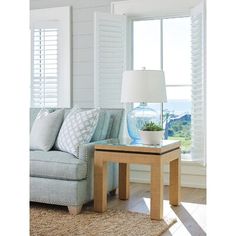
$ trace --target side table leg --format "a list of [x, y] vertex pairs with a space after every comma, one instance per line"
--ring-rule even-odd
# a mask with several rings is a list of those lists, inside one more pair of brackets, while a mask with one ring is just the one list
[[180, 168], [181, 164], [180, 158], [181, 156], [181, 152], [179, 148], [178, 158], [170, 162], [170, 181], [169, 196], [170, 204], [176, 206], [180, 204], [180, 189], [181, 183], [180, 185], [181, 179], [181, 172]]
[[103, 161], [101, 156], [99, 156], [100, 153], [95, 151], [94, 158], [94, 210], [97, 212], [104, 212], [107, 208], [107, 163]]
[[119, 163], [119, 199], [122, 200], [127, 200], [129, 197], [129, 164], [125, 163]]
[[163, 168], [161, 160], [160, 159], [151, 165], [151, 200], [150, 215], [151, 219], [157, 220], [161, 220], [163, 217]]

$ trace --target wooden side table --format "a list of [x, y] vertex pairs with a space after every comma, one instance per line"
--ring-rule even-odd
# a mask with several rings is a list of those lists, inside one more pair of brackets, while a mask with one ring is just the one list
[[103, 144], [99, 144], [95, 146], [94, 165], [94, 210], [97, 212], [104, 212], [107, 208], [107, 162], [115, 162], [119, 163], [119, 199], [126, 200], [129, 198], [129, 163], [138, 164], [147, 164], [151, 165], [151, 200], [150, 215], [151, 219], [159, 220], [163, 219], [163, 165], [166, 163], [170, 163], [170, 183], [169, 194], [170, 204], [175, 206], [180, 204], [180, 159], [181, 153], [180, 146], [180, 142], [178, 141], [163, 140], [161, 144], [157, 146], [137, 145], [129, 145], [119, 141]]

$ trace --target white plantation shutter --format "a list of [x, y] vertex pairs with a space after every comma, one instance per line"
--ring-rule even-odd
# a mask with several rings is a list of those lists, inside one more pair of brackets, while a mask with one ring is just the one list
[[71, 106], [71, 11], [70, 7], [59, 7], [55, 8], [30, 10], [31, 41], [31, 107], [58, 107], [63, 108]]
[[119, 108], [123, 106], [120, 101], [121, 97], [121, 84], [123, 71], [125, 70], [126, 44], [126, 17], [124, 16], [112, 15], [104, 13], [95, 12], [95, 24], [94, 28], [95, 32], [94, 47], [94, 54], [95, 58], [94, 67], [94, 95], [95, 107], [114, 108]]
[[206, 61], [205, 52], [205, 46], [206, 42], [205, 37], [205, 6], [203, 2], [191, 10], [191, 22], [192, 52], [192, 159], [198, 161], [205, 163], [206, 155], [206, 70], [205, 65]]
[[58, 37], [59, 29], [55, 27], [53, 28], [36, 28], [32, 30], [32, 42], [33, 46], [32, 65], [33, 68], [32, 75], [31, 103], [32, 107], [57, 107], [58, 103], [58, 52]]

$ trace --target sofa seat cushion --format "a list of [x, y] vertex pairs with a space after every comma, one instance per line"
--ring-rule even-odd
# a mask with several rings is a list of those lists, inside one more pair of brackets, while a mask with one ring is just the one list
[[47, 152], [41, 151], [30, 151], [30, 176], [37, 177], [57, 179], [68, 180], [81, 180], [87, 178], [87, 162], [79, 159], [72, 155], [71, 154], [59, 151], [51, 151]]

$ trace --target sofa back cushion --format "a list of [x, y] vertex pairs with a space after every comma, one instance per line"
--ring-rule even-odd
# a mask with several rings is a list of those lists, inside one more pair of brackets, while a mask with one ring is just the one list
[[93, 136], [91, 140], [91, 142], [98, 141], [98, 140], [102, 140], [106, 139], [108, 131], [109, 125], [109, 123], [111, 119], [111, 114], [108, 113], [103, 110], [104, 111], [100, 111], [98, 123]]
[[[98, 123], [96, 129], [92, 138], [91, 141], [92, 142], [100, 140], [114, 138], [118, 138], [121, 129], [121, 125], [123, 120], [123, 109], [100, 109], [100, 113]], [[40, 110], [40, 108], [30, 108], [30, 129], [32, 126], [33, 122], [35, 119], [37, 115]], [[67, 116], [71, 109], [66, 108], [65, 110], [64, 108], [64, 118]], [[53, 111], [58, 109], [53, 108], [49, 110]], [[88, 110], [88, 108], [85, 108], [81, 110]]]

